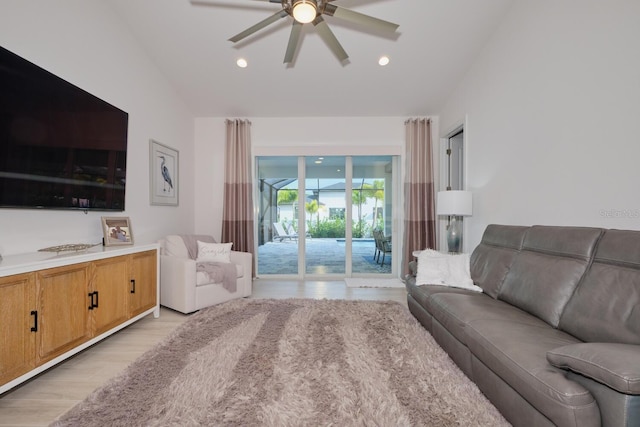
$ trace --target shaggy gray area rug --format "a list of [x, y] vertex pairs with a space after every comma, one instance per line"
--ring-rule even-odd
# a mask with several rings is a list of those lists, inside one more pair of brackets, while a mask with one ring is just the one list
[[201, 310], [174, 331], [164, 340], [133, 363], [121, 374], [94, 392], [51, 425], [57, 426], [257, 426], [496, 426], [509, 425], [478, 389], [456, 366], [406, 308], [395, 302], [289, 299], [285, 300], [238, 300]]

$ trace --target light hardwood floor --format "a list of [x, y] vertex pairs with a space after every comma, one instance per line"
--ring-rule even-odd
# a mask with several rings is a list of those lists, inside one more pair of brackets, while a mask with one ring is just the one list
[[[156, 319], [151, 315], [146, 317], [40, 375], [0, 396], [0, 426], [47, 426], [58, 417], [84, 398], [107, 380], [122, 371], [134, 360], [158, 342], [190, 316], [162, 308], [160, 317]], [[406, 291], [402, 288], [347, 288], [344, 281], [311, 281], [255, 280], [252, 298], [258, 299], [267, 298], [359, 299], [370, 300], [394, 300], [406, 306]]]

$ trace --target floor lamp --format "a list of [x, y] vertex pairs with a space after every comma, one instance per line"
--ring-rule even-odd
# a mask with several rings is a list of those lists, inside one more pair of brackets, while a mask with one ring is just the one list
[[437, 197], [436, 211], [438, 216], [449, 216], [449, 221], [447, 227], [447, 235], [448, 251], [454, 253], [459, 253], [462, 249], [462, 216], [472, 216], [472, 193], [468, 191], [449, 190], [438, 192]]

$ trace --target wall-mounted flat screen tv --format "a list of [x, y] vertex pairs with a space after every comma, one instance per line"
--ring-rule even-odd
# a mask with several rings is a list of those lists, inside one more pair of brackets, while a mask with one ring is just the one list
[[125, 209], [126, 163], [127, 149], [128, 114], [121, 110], [9, 51], [0, 46], [0, 207], [121, 211]]

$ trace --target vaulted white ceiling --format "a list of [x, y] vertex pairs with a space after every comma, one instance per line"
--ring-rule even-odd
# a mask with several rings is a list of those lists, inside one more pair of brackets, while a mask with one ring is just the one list
[[[286, 17], [235, 45], [227, 39], [281, 9], [281, 5], [266, 0], [202, 0], [197, 3], [186, 0], [108, 0], [195, 116], [298, 117], [349, 116], [407, 116], [437, 114], [504, 16], [514, 0], [336, 0], [333, 4], [399, 24], [397, 36], [390, 37], [368, 31], [334, 17], [326, 17], [327, 22], [350, 57], [346, 64], [341, 64], [315, 32], [311, 24], [304, 25], [298, 53], [292, 66], [283, 65], [283, 60], [293, 18]], [[385, 68], [377, 64], [380, 55], [389, 55], [391, 62]], [[243, 69], [237, 67], [236, 60], [244, 57], [250, 65]]]

